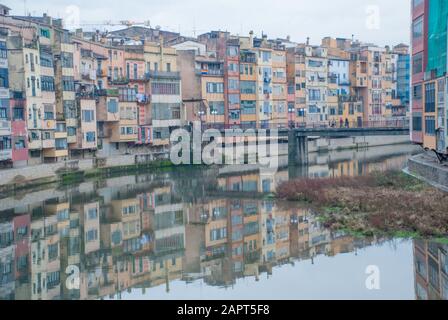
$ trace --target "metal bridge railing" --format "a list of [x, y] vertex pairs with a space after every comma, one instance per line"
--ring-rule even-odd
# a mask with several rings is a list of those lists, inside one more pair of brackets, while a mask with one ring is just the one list
[[269, 124], [271, 125], [249, 125], [243, 124], [235, 125], [212, 123], [202, 123], [202, 130], [204, 131], [208, 129], [216, 129], [221, 131], [228, 129], [240, 129], [244, 130], [251, 129], [313, 129], [329, 129], [333, 130], [337, 129], [358, 128], [386, 128], [409, 129], [409, 120], [405, 119], [388, 119], [390, 120], [370, 121], [365, 122], [357, 121], [320, 122], [306, 123], [301, 122], [295, 123], [291, 122], [287, 125]]

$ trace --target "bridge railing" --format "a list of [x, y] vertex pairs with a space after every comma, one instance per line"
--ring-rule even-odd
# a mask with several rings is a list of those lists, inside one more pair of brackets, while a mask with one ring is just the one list
[[260, 126], [253, 125], [241, 124], [237, 125], [204, 123], [202, 125], [202, 130], [204, 131], [208, 129], [216, 129], [221, 131], [227, 129], [240, 129], [244, 130], [251, 129], [334, 129], [357, 128], [386, 128], [409, 129], [409, 119], [387, 119], [389, 120], [369, 121], [336, 121], [306, 123], [300, 122], [295, 123], [291, 122], [287, 125], [269, 124], [271, 125], [258, 125]]

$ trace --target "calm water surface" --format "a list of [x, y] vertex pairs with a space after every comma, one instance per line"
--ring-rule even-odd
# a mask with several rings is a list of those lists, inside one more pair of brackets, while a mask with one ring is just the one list
[[70, 186], [49, 186], [12, 195], [0, 195], [0, 299], [417, 299], [448, 299], [448, 271], [447, 246], [433, 241], [396, 239], [374, 237], [361, 239], [323, 228], [310, 209], [302, 205], [275, 201], [266, 195], [274, 192], [279, 182], [304, 176], [317, 177], [366, 174], [376, 170], [401, 169], [409, 156], [419, 150], [408, 145], [311, 155], [310, 166], [280, 169], [274, 176], [256, 172], [239, 172], [234, 168], [180, 168], [84, 182]]

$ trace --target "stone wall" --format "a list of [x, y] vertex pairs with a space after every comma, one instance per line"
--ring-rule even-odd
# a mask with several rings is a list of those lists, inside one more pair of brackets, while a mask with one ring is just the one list
[[445, 191], [448, 191], [448, 167], [440, 164], [435, 156], [434, 157], [428, 154], [421, 154], [410, 158], [408, 162], [408, 169], [409, 173], [435, 186], [436, 187]]

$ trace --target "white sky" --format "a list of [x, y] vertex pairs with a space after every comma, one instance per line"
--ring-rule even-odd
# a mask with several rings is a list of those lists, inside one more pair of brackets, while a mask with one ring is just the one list
[[[84, 29], [92, 29], [91, 25], [109, 21], [118, 22], [124, 20], [140, 22], [149, 20], [153, 27], [159, 25], [166, 30], [180, 32], [185, 35], [193, 35], [196, 29], [196, 35], [212, 30], [226, 30], [236, 34], [247, 35], [252, 29], [258, 37], [263, 30], [270, 38], [291, 36], [292, 41], [303, 42], [310, 36], [312, 44], [319, 44], [321, 39], [326, 36], [350, 38], [354, 34], [356, 39], [381, 45], [394, 45], [402, 42], [409, 43], [410, 33], [410, 0], [244, 0], [99, 0], [0, 0], [4, 4], [13, 9], [12, 14], [23, 15], [25, 10], [33, 15], [40, 15], [45, 12], [54, 17], [74, 17]], [[107, 27], [110, 31], [114, 27]]]

